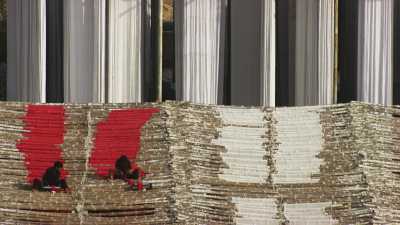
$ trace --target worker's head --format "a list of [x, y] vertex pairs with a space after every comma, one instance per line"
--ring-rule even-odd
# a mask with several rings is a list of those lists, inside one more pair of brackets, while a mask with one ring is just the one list
[[122, 155], [121, 154], [120, 159], [125, 161], [125, 160], [129, 161], [129, 159], [126, 155]]
[[63, 166], [62, 162], [58, 161], [57, 160], [54, 164], [54, 167], [57, 169], [62, 169], [63, 167]]

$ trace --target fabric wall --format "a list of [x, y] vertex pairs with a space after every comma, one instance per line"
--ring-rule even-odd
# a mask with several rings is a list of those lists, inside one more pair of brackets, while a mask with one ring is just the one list
[[357, 100], [373, 103], [388, 105], [392, 104], [393, 94], [393, 34], [393, 0], [360, 0], [359, 3], [358, 51], [358, 80], [357, 84], [358, 88]]
[[176, 36], [176, 54], [177, 98], [181, 100], [202, 103], [215, 104], [222, 101], [221, 95], [223, 80], [223, 75], [224, 61], [223, 54], [225, 31], [226, 0], [182, 0], [175, 2], [176, 17], [176, 28], [175, 32]]
[[114, 0], [109, 2], [109, 27], [108, 32], [109, 36], [108, 59], [108, 98], [109, 102], [141, 102], [142, 98], [142, 66], [144, 45], [142, 45], [143, 41], [143, 10], [144, 0]]
[[[0, 224], [152, 224], [181, 225], [203, 224], [236, 225], [292, 224], [299, 225], [355, 224], [396, 224], [400, 220], [399, 183], [400, 179], [397, 147], [400, 143], [400, 108], [357, 103], [310, 107], [232, 107], [170, 102], [159, 104], [31, 104], [7, 102], [0, 102], [0, 153], [2, 157], [0, 169]], [[134, 190], [126, 181], [106, 179], [113, 169], [115, 161], [120, 155], [126, 155], [148, 174], [142, 178], [143, 184], [153, 184], [145, 191]], [[45, 170], [53, 164], [55, 160], [62, 160], [64, 164], [63, 173], [72, 193], [37, 191], [32, 191], [32, 180], [40, 179]]]
[[8, 0], [7, 3], [8, 18], [7, 23], [7, 50], [8, 54], [7, 59], [8, 63], [7, 68], [7, 99], [13, 101], [21, 101], [42, 102], [46, 102], [46, 11], [46, 0]]

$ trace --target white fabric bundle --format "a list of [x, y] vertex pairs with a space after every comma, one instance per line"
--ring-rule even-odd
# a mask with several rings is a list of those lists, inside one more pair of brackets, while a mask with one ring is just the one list
[[393, 43], [393, 0], [359, 0], [359, 11], [358, 50], [358, 100], [377, 104], [392, 105], [393, 91]]
[[224, 64], [224, 60], [221, 56], [222, 50], [225, 47], [221, 41], [223, 35], [226, 6], [225, 0], [181, 0], [175, 2], [176, 6], [176, 21], [177, 25], [176, 36], [177, 74], [177, 96], [178, 100], [190, 101], [196, 103], [213, 104], [217, 104], [218, 100], [219, 85], [221, 85]]
[[279, 184], [310, 183], [317, 183], [320, 178], [313, 178], [312, 175], [319, 175], [320, 171], [320, 167], [322, 160], [316, 157], [321, 152], [323, 140], [322, 137], [322, 128], [320, 122], [320, 116], [314, 108], [308, 107], [302, 108], [278, 108], [274, 113], [278, 123], [276, 124], [277, 134], [277, 141], [280, 143], [279, 148], [275, 156], [276, 162], [277, 173], [273, 175], [273, 179], [274, 183]]
[[212, 142], [218, 145], [224, 146], [227, 151], [226, 153], [222, 153], [223, 161], [230, 167], [223, 170], [223, 174], [220, 175], [221, 178], [228, 181], [236, 182], [259, 183], [266, 183], [269, 174], [267, 162], [264, 158], [266, 154], [266, 151], [263, 145], [265, 141], [264, 136], [266, 132], [264, 117], [264, 113], [259, 109], [237, 108], [230, 108], [218, 107], [217, 110], [219, 113], [223, 122], [223, 127], [220, 131], [220, 137]]
[[328, 202], [323, 202], [321, 203], [311, 203], [289, 204], [285, 204], [284, 209], [285, 207], [285, 215], [288, 220], [290, 224], [301, 225], [331, 225], [338, 224], [338, 221], [332, 218], [332, 216], [327, 214], [325, 211], [327, 208], [332, 207], [332, 203]]
[[248, 224], [255, 225], [277, 225], [281, 224], [277, 217], [278, 211], [277, 205], [275, 199], [255, 198], [241, 198], [235, 197], [231, 200], [236, 206], [238, 210], [238, 218], [235, 219], [236, 224], [241, 225], [250, 225]]
[[7, 95], [7, 99], [13, 101], [21, 101], [42, 102], [46, 102], [46, 15], [46, 0], [7, 0], [8, 19], [7, 22], [8, 28], [7, 36], [8, 51]]

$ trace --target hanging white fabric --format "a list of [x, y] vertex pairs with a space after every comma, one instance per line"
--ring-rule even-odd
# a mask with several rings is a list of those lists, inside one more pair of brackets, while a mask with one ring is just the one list
[[261, 105], [265, 106], [274, 107], [275, 105], [275, 90], [276, 62], [276, 12], [275, 14], [276, 8], [275, 0], [263, 0], [262, 34], [261, 73], [262, 78], [261, 87]]
[[7, 91], [7, 99], [13, 101], [46, 102], [46, 15], [46, 0], [7, 0], [7, 9], [8, 13], [7, 28], [7, 42], [8, 47], [7, 51], [8, 55]]
[[392, 105], [393, 91], [393, 55], [392, 51], [393, 43], [393, 0], [360, 0], [359, 3], [358, 56], [358, 100], [377, 104]]
[[296, 48], [295, 53], [296, 57], [295, 64], [295, 103], [297, 106], [318, 104], [318, 44], [319, 18], [319, 4], [318, 0], [305, 0], [297, 3], [296, 6]]
[[113, 0], [109, 2], [109, 34], [108, 75], [108, 79], [109, 89], [108, 87], [109, 102], [115, 103], [130, 102], [142, 102], [142, 52], [144, 49], [143, 44], [142, 17], [144, 0]]
[[93, 98], [95, 102], [104, 103], [106, 102], [106, 74], [106, 21], [106, 1], [100, 0], [96, 0], [94, 3], [94, 54], [93, 77]]
[[334, 86], [336, 85], [334, 81], [335, 67], [335, 4], [335, 0], [319, 0], [319, 17], [318, 58], [318, 105], [327, 105], [336, 103], [334, 91], [335, 90]]
[[334, 9], [335, 5], [334, 0], [305, 0], [296, 5], [296, 52], [295, 85], [295, 105], [299, 106], [306, 105], [313, 105], [330, 104], [334, 103], [333, 99], [334, 81], [334, 58], [335, 54], [334, 43], [334, 24], [335, 20]]
[[105, 85], [104, 84], [104, 61], [105, 39], [103, 35], [105, 35], [104, 29], [105, 23], [105, 3], [100, 0], [69, 0], [64, 2], [64, 96], [65, 102], [87, 103], [90, 102], [104, 102]]
[[226, 0], [181, 0], [175, 1], [176, 13], [176, 41], [177, 95], [178, 100], [190, 101], [196, 103], [213, 104], [217, 104], [219, 94], [222, 90], [222, 84], [224, 60], [222, 56], [224, 46], [222, 40], [225, 28], [224, 26], [226, 6]]

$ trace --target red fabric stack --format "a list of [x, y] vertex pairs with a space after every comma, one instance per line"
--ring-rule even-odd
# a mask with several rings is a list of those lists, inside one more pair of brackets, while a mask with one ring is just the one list
[[100, 176], [104, 177], [108, 176], [110, 170], [113, 170], [115, 162], [121, 155], [126, 155], [131, 160], [135, 160], [140, 148], [141, 128], [150, 120], [154, 113], [159, 112], [159, 109], [151, 108], [143, 109], [128, 109], [111, 111], [107, 119], [98, 123], [95, 136], [94, 145], [89, 162], [92, 167], [96, 169], [96, 173]]
[[[32, 183], [34, 179], [41, 179], [42, 175], [45, 173], [46, 169], [53, 166], [55, 161], [59, 161], [63, 162], [62, 157], [62, 150], [60, 146], [64, 141], [64, 106], [34, 105], [27, 105], [27, 112], [23, 120], [26, 123], [24, 127], [25, 131], [23, 139], [19, 140], [17, 144], [17, 149], [23, 153], [25, 157], [25, 164], [28, 171], [28, 176], [27, 178], [28, 182]], [[61, 178], [64, 179], [67, 174], [65, 171], [61, 171]]]

